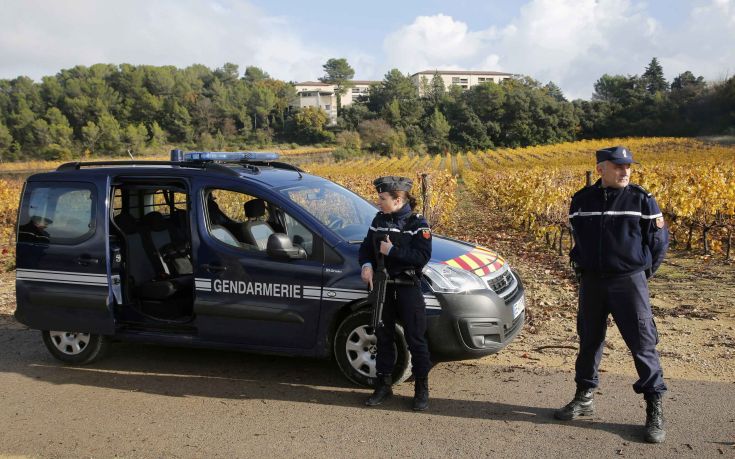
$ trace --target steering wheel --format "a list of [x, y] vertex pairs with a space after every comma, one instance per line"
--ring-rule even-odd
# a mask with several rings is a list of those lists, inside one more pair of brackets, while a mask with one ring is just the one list
[[336, 230], [342, 228], [344, 225], [344, 219], [333, 214], [329, 215], [330, 220], [327, 224], [328, 229]]

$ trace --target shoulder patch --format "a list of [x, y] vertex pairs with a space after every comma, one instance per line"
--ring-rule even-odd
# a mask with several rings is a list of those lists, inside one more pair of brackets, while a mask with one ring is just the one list
[[641, 186], [637, 184], [630, 184], [630, 189], [640, 192], [644, 194], [648, 197], [650, 197], [653, 195]]

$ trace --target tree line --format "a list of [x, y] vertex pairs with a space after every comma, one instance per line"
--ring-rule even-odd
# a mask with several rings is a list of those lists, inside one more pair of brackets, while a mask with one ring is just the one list
[[[368, 95], [340, 109], [337, 126], [329, 126], [326, 112], [314, 107], [292, 108], [296, 95], [293, 83], [272, 78], [262, 69], [249, 65], [241, 75], [237, 65], [229, 63], [213, 70], [198, 64], [181, 69], [171, 66], [97, 64], [66, 69], [37, 83], [28, 77], [0, 80], [0, 159], [70, 159], [82, 156], [135, 154], [167, 145], [201, 149], [238, 149], [267, 146], [273, 143], [336, 144], [345, 156], [362, 149], [390, 155], [410, 151], [435, 153], [555, 143], [583, 138], [625, 136], [735, 134], [735, 77], [711, 84], [687, 70], [668, 84], [655, 57], [640, 76], [604, 75], [595, 83], [592, 99], [568, 101], [558, 86], [551, 82], [545, 85], [528, 77], [513, 78], [500, 83], [486, 82], [465, 90], [457, 86], [445, 87], [441, 77], [423, 78], [419, 89], [408, 76], [395, 69], [370, 88]], [[339, 94], [345, 94], [355, 73], [345, 59], [330, 59], [324, 66], [323, 81], [335, 84]]]

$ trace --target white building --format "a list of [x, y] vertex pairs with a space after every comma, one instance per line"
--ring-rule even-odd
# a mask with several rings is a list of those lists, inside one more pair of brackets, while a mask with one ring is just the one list
[[465, 90], [482, 83], [491, 82], [499, 83], [504, 80], [513, 78], [516, 75], [508, 73], [493, 71], [446, 70], [426, 70], [411, 75], [411, 80], [419, 89], [420, 95], [423, 95], [422, 80], [429, 84], [437, 73], [442, 79], [446, 89], [455, 84]]
[[[329, 124], [335, 124], [337, 119], [337, 98], [335, 92], [335, 85], [316, 81], [308, 81], [295, 84], [296, 96], [291, 106], [295, 108], [314, 107], [318, 107], [324, 110], [327, 114], [329, 118]], [[359, 96], [367, 95], [369, 90], [370, 85], [379, 83], [378, 81], [362, 80], [351, 80], [352, 85], [341, 98], [341, 103], [342, 107], [351, 105]]]
[[[436, 73], [442, 78], [445, 88], [456, 85], [464, 89], [468, 89], [478, 84], [491, 81], [497, 83], [516, 76], [510, 73], [491, 71], [427, 70], [411, 75], [411, 80], [419, 90], [419, 94], [423, 96], [422, 80], [429, 84]], [[296, 96], [291, 105], [292, 108], [319, 107], [328, 114], [330, 126], [336, 124], [337, 118], [337, 99], [334, 85], [317, 81], [306, 81], [294, 84]], [[341, 98], [341, 103], [343, 107], [351, 105], [359, 97], [368, 95], [370, 86], [381, 83], [380, 81], [364, 80], [351, 80], [352, 85]]]

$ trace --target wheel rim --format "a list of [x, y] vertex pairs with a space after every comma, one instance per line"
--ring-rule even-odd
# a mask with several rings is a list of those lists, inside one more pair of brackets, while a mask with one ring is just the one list
[[377, 337], [372, 333], [368, 333], [368, 326], [364, 325], [356, 328], [348, 335], [345, 349], [347, 358], [354, 370], [360, 374], [367, 377], [376, 377]]
[[84, 351], [89, 343], [90, 339], [90, 333], [82, 333], [58, 331], [50, 331], [49, 334], [53, 345], [61, 352], [67, 355], [77, 355]]

